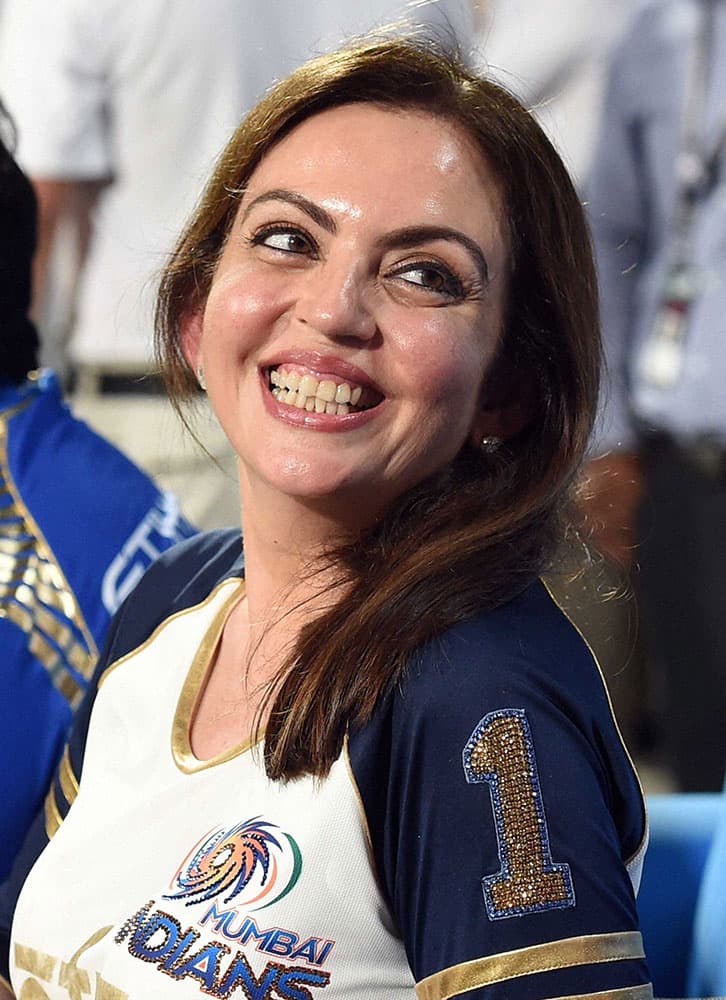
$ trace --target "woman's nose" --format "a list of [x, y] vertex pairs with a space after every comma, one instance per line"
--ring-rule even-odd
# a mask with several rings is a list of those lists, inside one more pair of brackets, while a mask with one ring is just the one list
[[335, 262], [329, 261], [308, 272], [303, 280], [303, 289], [296, 302], [296, 317], [302, 323], [333, 339], [346, 339], [369, 340], [376, 334], [377, 326], [368, 301], [370, 289], [360, 260]]

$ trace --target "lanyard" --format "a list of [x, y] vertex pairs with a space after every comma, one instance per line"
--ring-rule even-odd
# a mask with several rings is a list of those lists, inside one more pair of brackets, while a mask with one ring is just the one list
[[685, 346], [692, 303], [701, 292], [703, 277], [693, 265], [691, 235], [697, 207], [717, 187], [722, 156], [726, 146], [726, 108], [717, 127], [715, 141], [708, 143], [707, 101], [711, 71], [715, 0], [700, 0], [701, 18], [690, 49], [685, 94], [680, 123], [679, 146], [675, 169], [677, 186], [673, 217], [670, 257], [652, 330], [642, 345], [637, 360], [637, 373], [644, 384], [660, 390], [670, 390], [679, 380], [683, 371]]
[[726, 149], [726, 108], [722, 113], [713, 142], [708, 142], [707, 101], [712, 65], [711, 52], [714, 34], [714, 0], [700, 0], [700, 22], [690, 47], [685, 96], [681, 118], [679, 150], [676, 160], [677, 195], [674, 216], [674, 229], [679, 258], [685, 252], [696, 205], [710, 194], [719, 181], [719, 171], [723, 154]]

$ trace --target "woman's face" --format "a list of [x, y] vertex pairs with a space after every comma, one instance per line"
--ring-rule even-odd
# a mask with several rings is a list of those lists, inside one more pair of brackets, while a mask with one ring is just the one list
[[443, 120], [419, 112], [384, 109], [374, 104], [350, 104], [323, 112], [301, 123], [266, 155], [249, 180], [202, 312], [186, 321], [184, 349], [193, 368], [203, 365], [210, 400], [239, 458], [243, 504], [261, 488], [303, 499], [339, 503], [341, 515], [365, 522], [391, 500], [452, 460], [467, 439], [499, 432], [497, 412], [483, 398], [482, 384], [501, 336], [509, 263], [504, 207], [498, 184], [465, 134]]

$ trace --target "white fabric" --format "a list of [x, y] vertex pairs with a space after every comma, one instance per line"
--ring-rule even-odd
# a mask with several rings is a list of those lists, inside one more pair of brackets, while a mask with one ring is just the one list
[[468, 0], [441, 0], [409, 6], [404, 0], [324, 0], [301, 4], [294, 0], [5, 0], [0, 27], [0, 92], [19, 126], [19, 161], [32, 176], [51, 179], [112, 179], [98, 206], [91, 252], [84, 271], [70, 350], [72, 361], [120, 370], [144, 369], [149, 358], [155, 275], [195, 201], [218, 152], [244, 113], [275, 79], [285, 75], [307, 57], [334, 46], [347, 37], [406, 16], [412, 24], [451, 25], [465, 45], [473, 36]]
[[[239, 592], [240, 582], [229, 579], [207, 601], [167, 620], [153, 637], [107, 673], [93, 710], [80, 792], [70, 813], [27, 879], [16, 910], [11, 951], [12, 979], [17, 996], [45, 996], [52, 1000], [67, 1000], [70, 975], [78, 978], [96, 998], [199, 998], [202, 983], [210, 996], [253, 996], [238, 981], [227, 993], [223, 986], [236, 960], [247, 963], [259, 984], [254, 996], [281, 1000], [325, 996], [328, 976], [331, 996], [359, 999], [415, 1000], [414, 984], [402, 943], [395, 932], [376, 881], [360, 800], [344, 753], [323, 782], [309, 777], [285, 783], [269, 782], [259, 755], [247, 749], [188, 774], [171, 748], [179, 745], [178, 712], [188, 721], [189, 697], [196, 690], [185, 679], [200, 639]], [[250, 880], [240, 892], [221, 874], [233, 866], [220, 850], [211, 862], [216, 880], [207, 893], [175, 898], [196, 851], [215, 830], [227, 832], [227, 842], [250, 863]], [[245, 821], [264, 832], [247, 838], [233, 831]], [[266, 876], [261, 854], [265, 841], [271, 854]], [[125, 859], [121, 867], [107, 863], [114, 855]], [[48, 906], [49, 886], [59, 906]], [[148, 922], [158, 913], [159, 927]], [[151, 900], [146, 915], [138, 913]]]
[[486, 69], [536, 111], [537, 117], [560, 152], [578, 185], [584, 185], [592, 157], [610, 45], [638, 0], [490, 0], [478, 44]]

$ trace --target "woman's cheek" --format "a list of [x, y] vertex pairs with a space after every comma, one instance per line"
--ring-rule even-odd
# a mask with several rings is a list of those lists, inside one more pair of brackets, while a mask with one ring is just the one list
[[488, 348], [481, 336], [473, 331], [468, 324], [452, 324], [444, 319], [432, 318], [421, 325], [402, 342], [402, 352], [408, 371], [415, 373], [421, 395], [432, 401], [447, 398], [452, 395], [460, 396], [473, 390], [478, 391], [492, 350]]
[[289, 295], [279, 280], [261, 280], [253, 271], [240, 270], [216, 279], [208, 297], [204, 320], [205, 334], [210, 337], [222, 336], [244, 341], [249, 340], [251, 345], [263, 342], [271, 332], [272, 325], [287, 308]]

